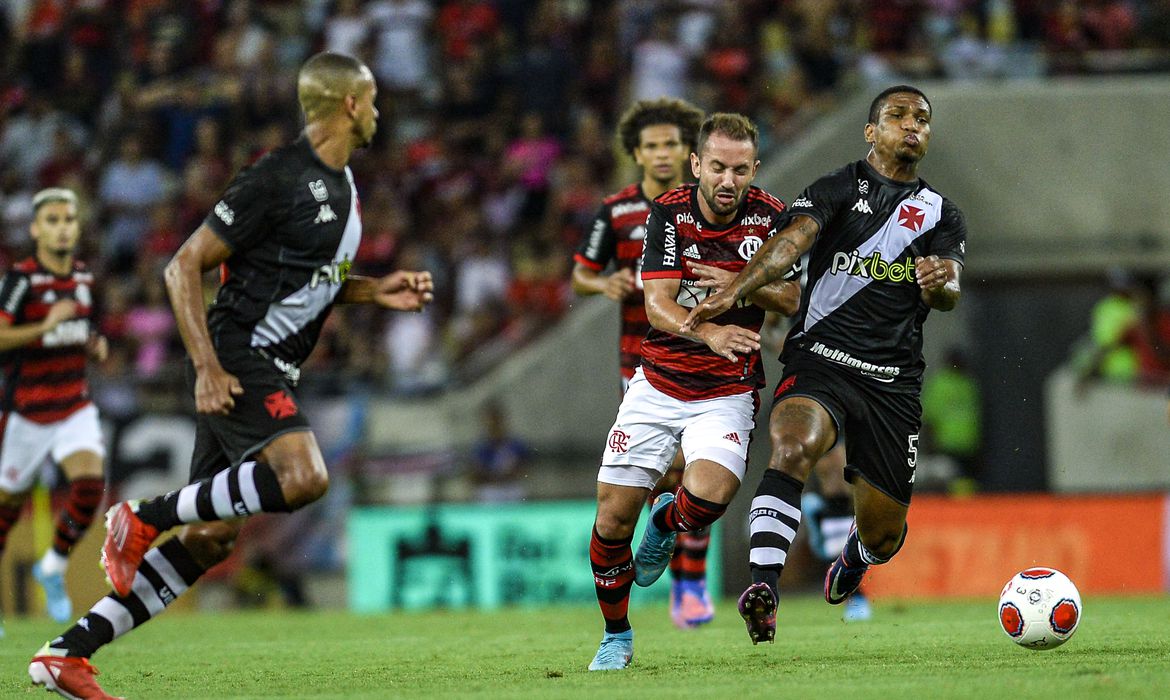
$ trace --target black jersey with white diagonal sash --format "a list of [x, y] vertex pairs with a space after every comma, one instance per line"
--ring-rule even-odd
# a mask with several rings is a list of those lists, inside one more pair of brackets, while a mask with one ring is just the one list
[[207, 316], [212, 340], [219, 353], [257, 347], [284, 362], [299, 365], [311, 352], [358, 249], [362, 231], [359, 202], [350, 169], [334, 170], [320, 161], [304, 136], [292, 143], [266, 155], [235, 177], [204, 222], [227, 243], [233, 252], [225, 264], [225, 279]]
[[809, 356], [901, 390], [916, 391], [920, 386], [924, 363], [922, 357], [922, 325], [931, 308], [921, 300], [921, 291], [915, 279], [915, 257], [932, 255], [964, 262], [966, 230], [961, 210], [921, 179], [906, 184], [881, 176], [863, 159], [820, 178], [790, 203], [789, 216], [807, 215], [820, 225], [820, 231], [809, 253], [808, 277], [795, 323], [789, 334], [781, 359], [786, 362], [798, 355]]

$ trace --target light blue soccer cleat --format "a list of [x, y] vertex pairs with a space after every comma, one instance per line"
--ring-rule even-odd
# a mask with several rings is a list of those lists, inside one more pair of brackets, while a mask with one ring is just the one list
[[46, 606], [48, 613], [52, 619], [59, 623], [69, 622], [72, 618], [73, 607], [65, 586], [63, 575], [59, 573], [47, 574], [42, 572], [40, 561], [32, 566], [32, 576], [42, 587], [46, 596]]
[[589, 671], [622, 670], [628, 667], [633, 657], [633, 634], [632, 629], [619, 633], [605, 633], [595, 657], [588, 667]]
[[859, 589], [846, 599], [845, 606], [842, 617], [843, 621], [848, 622], [853, 622], [866, 621], [872, 618], [872, 609], [870, 603], [865, 595]]
[[677, 532], [671, 531], [662, 532], [654, 525], [654, 516], [675, 500], [672, 493], [663, 493], [654, 501], [642, 540], [634, 557], [635, 583], [643, 587], [649, 586], [658, 580], [669, 564], [674, 549]]

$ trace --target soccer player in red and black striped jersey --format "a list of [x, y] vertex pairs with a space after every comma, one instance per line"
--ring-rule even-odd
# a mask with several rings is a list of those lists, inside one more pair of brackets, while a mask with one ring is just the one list
[[[635, 371], [609, 434], [598, 477], [598, 509], [589, 552], [606, 632], [589, 670], [618, 670], [627, 667], [633, 655], [633, 635], [627, 614], [631, 584], [650, 586], [666, 569], [678, 533], [709, 527], [722, 515], [743, 478], [763, 374], [758, 335], [767, 309], [789, 314], [795, 311], [799, 294], [798, 268], [790, 270], [790, 281], [775, 281], [724, 314], [687, 332], [681, 328], [689, 310], [710, 290], [694, 265], [738, 272], [774, 232], [785, 208], [781, 201], [751, 184], [758, 166], [758, 130], [745, 116], [716, 113], [702, 123], [690, 163], [698, 185], [684, 185], [659, 196], [650, 207], [641, 270], [647, 314], [652, 327], [642, 346], [642, 365]], [[632, 535], [644, 501], [681, 445], [687, 466], [681, 484], [674, 493], [663, 493], [655, 502], [636, 556], [631, 551]]]
[[[704, 113], [681, 99], [663, 98], [636, 102], [620, 119], [617, 132], [622, 146], [641, 169], [642, 179], [605, 198], [588, 235], [576, 252], [572, 279], [574, 291], [582, 295], [603, 294], [621, 306], [621, 328], [619, 344], [621, 383], [623, 394], [641, 359], [641, 344], [651, 327], [646, 315], [639, 269], [651, 200], [683, 184], [685, 171]], [[680, 533], [670, 567], [672, 578], [670, 613], [675, 625], [687, 629], [711, 622], [715, 609], [705, 584], [709, 531]], [[681, 453], [676, 453], [674, 461], [650, 496], [678, 487], [684, 465]]]
[[72, 617], [72, 606], [63, 582], [70, 551], [90, 525], [104, 494], [103, 466], [104, 450], [97, 409], [90, 401], [86, 379], [87, 359], [105, 360], [107, 348], [105, 339], [91, 331], [94, 277], [74, 256], [80, 233], [77, 196], [69, 189], [49, 188], [33, 196], [34, 217], [30, 229], [35, 245], [34, 255], [16, 263], [0, 282], [0, 352], [3, 375], [0, 403], [0, 553], [44, 462], [49, 459], [60, 466], [69, 484], [67, 502], [57, 518], [53, 544], [33, 567], [33, 577], [45, 588], [48, 612], [59, 623]]

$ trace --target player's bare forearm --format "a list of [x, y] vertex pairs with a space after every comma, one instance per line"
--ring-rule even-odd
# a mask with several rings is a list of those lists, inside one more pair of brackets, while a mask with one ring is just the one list
[[651, 279], [644, 282], [645, 306], [649, 322], [656, 329], [686, 338], [705, 345], [713, 351], [733, 361], [735, 351], [747, 352], [754, 348], [749, 345], [745, 346], [737, 343], [752, 342], [750, 338], [741, 337], [754, 335], [749, 331], [707, 322], [700, 323], [690, 327], [683, 327], [690, 311], [676, 302], [682, 282], [678, 279]]
[[366, 304], [373, 303], [377, 289], [377, 279], [365, 276], [354, 275], [350, 274], [344, 281], [336, 298], [336, 303], [349, 304]]
[[650, 323], [655, 329], [690, 339], [705, 345], [708, 341], [708, 333], [716, 328], [716, 324], [704, 322], [691, 329], [684, 329], [683, 324], [689, 311], [672, 300], [659, 299], [652, 301], [648, 295], [646, 303], [647, 316]]
[[607, 275], [591, 269], [577, 262], [572, 273], [572, 287], [575, 293], [585, 296], [601, 294], [614, 301], [620, 301], [624, 299], [636, 289], [636, 279], [635, 272], [629, 268], [621, 268]]
[[48, 330], [43, 322], [34, 322], [16, 325], [6, 325], [0, 326], [0, 351], [12, 350], [29, 344], [42, 336]]
[[805, 216], [797, 216], [792, 222], [769, 240], [760, 248], [732, 283], [729, 288], [735, 300], [742, 299], [769, 283], [780, 280], [810, 247], [819, 230], [819, 225], [812, 218]]
[[571, 285], [575, 294], [582, 296], [588, 296], [605, 293], [605, 280], [599, 272], [584, 266], [579, 263], [576, 263], [572, 272], [571, 279]]
[[230, 256], [230, 248], [204, 224], [184, 244], [164, 269], [164, 279], [181, 339], [197, 371], [220, 366], [209, 332], [203, 294], [202, 279], [204, 272], [215, 268]]
[[798, 311], [801, 291], [799, 282], [795, 281], [781, 280], [761, 287], [748, 296], [749, 300], [755, 305], [767, 311], [777, 312], [787, 316], [792, 316]]
[[923, 290], [922, 295], [923, 301], [933, 309], [941, 311], [950, 311], [956, 307], [961, 294], [957, 281], [953, 282], [948, 282], [944, 287], [933, 290]]

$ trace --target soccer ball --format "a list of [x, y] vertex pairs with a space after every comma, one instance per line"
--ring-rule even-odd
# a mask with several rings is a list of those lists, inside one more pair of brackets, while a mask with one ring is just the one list
[[1060, 646], [1070, 638], [1076, 630], [1081, 617], [1082, 607], [1079, 592], [1071, 580], [1058, 570], [1044, 567], [1035, 567], [1019, 572], [1003, 588], [999, 602], [999, 618], [1002, 629], [1016, 643], [1026, 648], [1044, 650]]

